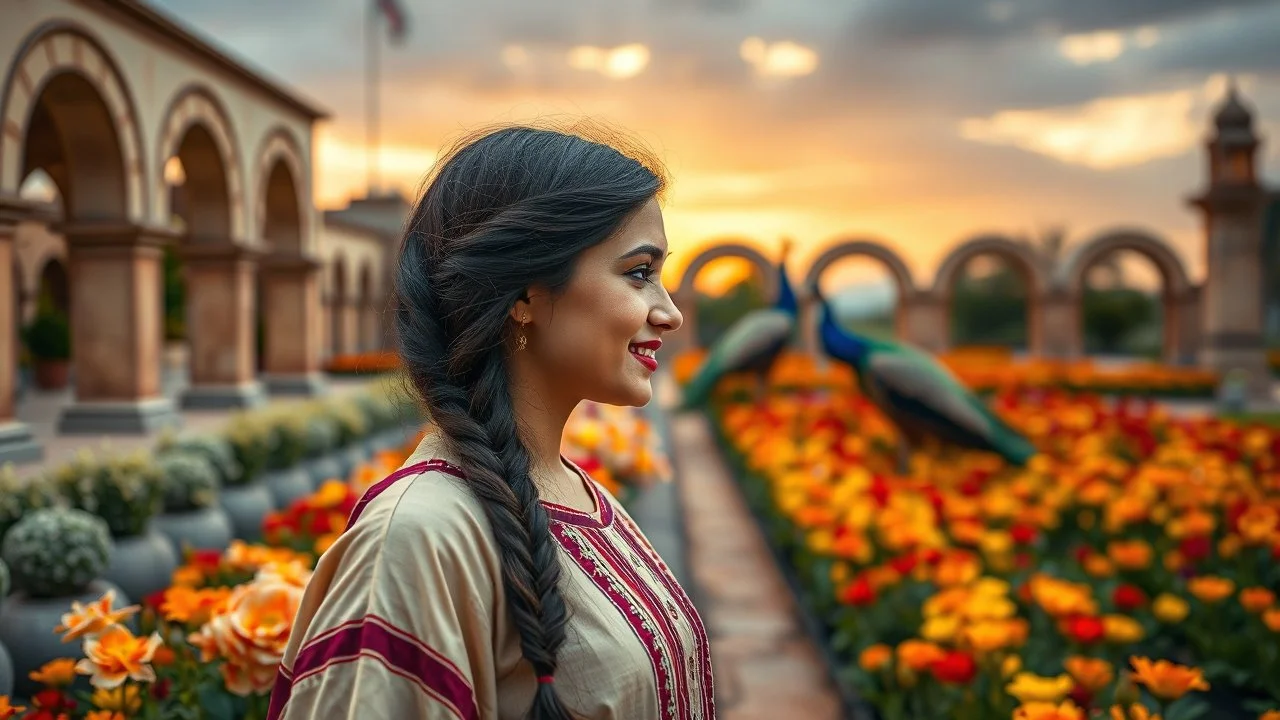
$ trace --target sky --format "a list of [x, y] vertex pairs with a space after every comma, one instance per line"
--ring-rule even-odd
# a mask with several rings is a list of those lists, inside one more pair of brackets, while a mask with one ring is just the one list
[[[701, 247], [730, 238], [749, 242], [774, 257], [784, 236], [795, 239], [799, 266], [842, 237], [877, 238], [900, 252], [921, 284], [929, 281], [948, 249], [981, 233], [1034, 234], [1054, 225], [1066, 229], [1069, 245], [1118, 226], [1144, 228], [1170, 240], [1197, 279], [1203, 275], [1204, 243], [1200, 216], [1184, 200], [1205, 184], [1203, 141], [1230, 74], [1257, 115], [1266, 178], [1280, 187], [1280, 0], [467, 0], [402, 0], [408, 33], [399, 45], [381, 45], [382, 175], [385, 184], [414, 196], [439, 149], [470, 128], [500, 122], [582, 115], [622, 128], [661, 155], [674, 179], [664, 209], [672, 257], [665, 280], [670, 284]], [[332, 113], [316, 130], [316, 203], [337, 208], [365, 192], [365, 21], [372, 0], [154, 0], [150, 3]]]

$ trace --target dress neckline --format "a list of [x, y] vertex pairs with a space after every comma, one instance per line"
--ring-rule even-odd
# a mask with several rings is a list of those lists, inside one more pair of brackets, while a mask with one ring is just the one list
[[[612, 524], [614, 516], [613, 508], [596, 483], [585, 470], [561, 454], [561, 462], [578, 476], [594, 500], [595, 507], [593, 512], [588, 512], [545, 500], [539, 500], [552, 520], [566, 524], [599, 529], [608, 527]], [[433, 458], [426, 463], [436, 464], [461, 479], [465, 478], [463, 470], [449, 461], [439, 458]]]

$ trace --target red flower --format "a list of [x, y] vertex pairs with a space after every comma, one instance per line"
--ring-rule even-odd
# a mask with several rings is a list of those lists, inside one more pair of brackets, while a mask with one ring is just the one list
[[143, 600], [143, 605], [147, 608], [158, 612], [163, 604], [168, 587], [152, 593], [146, 596]]
[[1205, 559], [1212, 552], [1212, 544], [1211, 539], [1205, 536], [1196, 536], [1192, 537], [1184, 538], [1180, 544], [1179, 551], [1186, 560], [1193, 562]]
[[31, 702], [33, 706], [42, 710], [48, 711], [52, 714], [73, 710], [76, 706], [76, 702], [60, 690], [53, 688], [49, 688], [40, 691], [32, 697]]
[[151, 686], [150, 693], [155, 699], [162, 700], [166, 699], [170, 692], [171, 686], [171, 682], [170, 678], [161, 678]]
[[846, 585], [841, 594], [842, 601], [852, 606], [864, 606], [871, 605], [876, 599], [875, 592], [865, 575], [861, 575]]
[[1085, 546], [1079, 546], [1073, 550], [1073, 554], [1075, 561], [1079, 564], [1083, 564], [1086, 560], [1093, 552], [1092, 548]]
[[1087, 709], [1091, 707], [1094, 698], [1092, 693], [1088, 690], [1076, 684], [1070, 692], [1068, 697], [1080, 707]]
[[922, 551], [921, 555], [924, 562], [931, 567], [939, 564], [943, 557], [943, 553], [939, 550], [935, 548], [927, 548]]
[[1147, 602], [1147, 598], [1144, 592], [1135, 585], [1125, 583], [1117, 586], [1113, 593], [1113, 602], [1117, 609], [1123, 612], [1130, 612], [1144, 606]]
[[902, 576], [906, 576], [910, 574], [917, 564], [917, 558], [915, 552], [909, 552], [892, 558], [889, 563], [892, 568]]
[[1069, 618], [1064, 623], [1064, 633], [1075, 642], [1086, 645], [1097, 643], [1105, 637], [1105, 627], [1103, 622], [1099, 617], [1085, 616], [1081, 615]]
[[959, 651], [949, 651], [943, 658], [933, 663], [930, 667], [932, 673], [940, 682], [954, 684], [966, 684], [972, 681], [977, 671], [977, 665], [975, 661], [969, 654]]
[[1028, 545], [1034, 542], [1038, 535], [1037, 529], [1033, 526], [1023, 523], [1016, 523], [1010, 529], [1011, 536], [1014, 542], [1019, 545]]

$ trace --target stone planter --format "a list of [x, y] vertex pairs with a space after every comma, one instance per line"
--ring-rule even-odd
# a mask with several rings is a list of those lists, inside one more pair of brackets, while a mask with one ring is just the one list
[[34, 360], [34, 378], [36, 387], [43, 390], [60, 390], [66, 388], [69, 382], [70, 370], [71, 365], [69, 360], [53, 359], [41, 359]]
[[12, 696], [14, 681], [14, 666], [10, 655], [2, 642], [0, 642], [0, 695], [8, 696]]
[[313, 489], [318, 488], [326, 481], [331, 479], [346, 480], [342, 473], [342, 465], [335, 454], [330, 453], [305, 461], [304, 465], [309, 475]]
[[117, 586], [129, 596], [140, 601], [150, 595], [171, 585], [173, 573], [179, 565], [179, 557], [168, 537], [153, 526], [140, 535], [115, 537], [111, 560], [102, 577]]
[[262, 522], [266, 515], [277, 508], [271, 491], [260, 481], [255, 481], [245, 485], [235, 486], [224, 486], [220, 492], [220, 503], [231, 522], [234, 537], [251, 542], [259, 542], [262, 538]]
[[212, 507], [174, 512], [167, 512], [156, 517], [153, 521], [153, 526], [170, 540], [180, 559], [183, 555], [184, 547], [194, 550], [226, 550], [234, 536], [233, 526], [225, 510], [219, 504]]
[[[132, 600], [122, 590], [106, 580], [92, 581], [82, 593], [57, 598], [31, 598], [22, 590], [12, 593], [0, 606], [0, 641], [8, 650], [12, 660], [13, 694], [19, 697], [30, 697], [41, 688], [29, 678], [29, 673], [38, 669], [47, 662], [57, 658], [82, 656], [81, 646], [76, 643], [62, 643], [60, 635], [53, 630], [61, 623], [62, 615], [68, 612], [74, 600], [86, 604], [97, 600], [108, 590], [115, 590], [115, 607], [120, 608], [131, 604]], [[137, 631], [136, 616], [126, 623]]]
[[262, 481], [270, 491], [274, 503], [277, 508], [286, 508], [296, 500], [306, 497], [312, 494], [314, 488], [310, 474], [304, 466], [299, 465], [289, 469], [268, 471]]

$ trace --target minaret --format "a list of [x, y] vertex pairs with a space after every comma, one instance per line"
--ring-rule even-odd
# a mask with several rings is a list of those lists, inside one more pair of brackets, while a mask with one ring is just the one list
[[1214, 116], [1214, 132], [1207, 142], [1209, 180], [1207, 188], [1188, 202], [1203, 211], [1206, 246], [1207, 274], [1201, 297], [1203, 340], [1199, 362], [1222, 375], [1243, 373], [1251, 400], [1268, 401], [1271, 383], [1263, 342], [1262, 214], [1266, 195], [1257, 178], [1258, 138], [1253, 129], [1253, 115], [1242, 101], [1232, 80], [1226, 97]]

